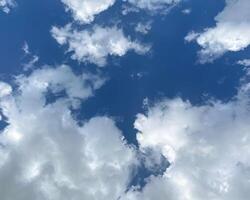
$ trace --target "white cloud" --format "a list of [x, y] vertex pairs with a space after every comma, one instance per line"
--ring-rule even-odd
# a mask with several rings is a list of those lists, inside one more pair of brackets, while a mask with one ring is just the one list
[[66, 5], [67, 9], [71, 11], [75, 20], [80, 22], [83, 23], [91, 23], [94, 19], [95, 15], [97, 15], [110, 7], [115, 3], [115, 0], [60, 0]]
[[8, 95], [12, 92], [12, 89], [10, 85], [6, 83], [2, 82], [0, 82], [0, 98], [1, 98]]
[[135, 30], [135, 31], [143, 34], [147, 34], [151, 29], [152, 27], [152, 23], [150, 20], [149, 22], [143, 23], [140, 22], [136, 25]]
[[192, 11], [192, 9], [188, 8], [183, 10], [182, 9], [182, 13], [185, 15], [189, 15]]
[[[1, 198], [15, 200], [57, 200], [80, 199], [97, 200], [118, 200], [163, 200], [167, 199], [172, 200], [246, 200], [250, 194], [250, 163], [249, 159], [250, 155], [250, 101], [249, 97], [250, 83], [243, 86], [234, 100], [226, 103], [212, 101], [205, 105], [195, 106], [186, 101], [180, 99], [166, 100], [155, 105], [145, 114], [139, 114], [135, 122], [135, 127], [138, 131], [137, 138], [141, 152], [145, 153], [149, 149], [153, 149], [153, 155], [145, 158], [145, 165], [151, 169], [157, 164], [161, 164], [161, 153], [172, 165], [165, 171], [163, 176], [151, 176], [146, 181], [146, 186], [141, 190], [134, 186], [126, 192], [128, 185], [131, 181], [131, 174], [134, 165], [138, 162], [134, 148], [126, 144], [113, 120], [107, 117], [95, 117], [79, 125], [69, 109], [73, 106], [76, 110], [81, 102], [88, 98], [102, 85], [104, 80], [98, 76], [87, 74], [75, 75], [69, 67], [64, 65], [54, 68], [44, 68], [36, 70], [29, 75], [21, 75], [16, 77], [16, 88], [12, 90], [11, 86], [5, 83], [0, 82], [0, 105], [1, 111], [7, 118], [8, 125], [0, 135], [0, 188]], [[49, 104], [46, 103], [46, 96], [48, 89], [54, 94], [64, 91], [66, 95]], [[144, 106], [148, 106], [147, 99]]]
[[138, 8], [147, 10], [152, 11], [164, 10], [173, 6], [174, 6], [182, 0], [125, 0], [134, 6], [138, 7]]
[[240, 60], [236, 63], [243, 66], [248, 67], [250, 66], [250, 59], [242, 59], [244, 60]]
[[248, 199], [250, 194], [250, 163], [249, 159], [250, 155], [250, 103], [249, 95], [250, 91], [250, 85], [248, 84], [241, 88], [235, 100], [226, 103], [218, 102], [210, 102], [209, 104], [201, 106], [195, 106], [180, 99], [166, 100], [150, 108], [147, 114], [139, 114], [135, 123], [135, 127], [139, 132], [137, 137], [141, 150], [149, 148], [159, 150], [170, 161], [171, 165], [165, 172], [163, 176], [153, 176], [148, 179], [145, 188], [141, 191], [136, 188], [132, 188], [122, 200], [163, 200], [167, 199], [172, 200], [244, 200]]
[[28, 43], [25, 41], [22, 47], [22, 49], [25, 54], [26, 55], [27, 55], [31, 54]]
[[121, 56], [125, 55], [128, 51], [132, 50], [139, 54], [145, 54], [150, 48], [149, 46], [143, 45], [136, 41], [132, 41], [130, 38], [125, 36], [122, 30], [116, 27], [108, 27], [94, 26], [92, 30], [86, 30], [80, 31], [72, 30], [71, 26], [69, 25], [62, 28], [53, 27], [51, 32], [53, 36], [61, 46], [67, 44], [69, 47], [68, 51], [73, 52], [72, 59], [78, 60], [80, 62], [87, 62], [96, 64], [100, 66], [104, 66], [106, 64], [108, 56]]
[[[22, 200], [66, 200], [70, 199], [79, 200], [85, 199], [92, 200], [102, 199], [105, 200], [118, 199], [123, 194], [127, 187], [132, 167], [135, 161], [134, 152], [133, 148], [127, 145], [123, 139], [121, 132], [117, 129], [113, 120], [107, 117], [96, 117], [86, 121], [80, 126], [72, 116], [70, 109], [71, 106], [76, 106], [74, 102], [78, 99], [84, 100], [93, 94], [94, 90], [98, 88], [104, 81], [98, 77], [88, 74], [75, 75], [66, 65], [54, 68], [43, 68], [35, 71], [29, 76], [23, 75], [16, 77], [17, 90], [15, 89], [13, 93], [8, 92], [1, 96], [0, 104], [3, 114], [7, 117], [8, 125], [0, 135], [0, 189], [1, 199]], [[64, 90], [67, 96], [59, 98], [54, 103], [46, 104], [46, 92], [49, 88], [54, 94]], [[4, 85], [5, 88], [10, 86]]]
[[[250, 44], [250, 4], [249, 0], [226, 0], [226, 6], [222, 12], [217, 15], [215, 19], [216, 21], [216, 26], [211, 28], [207, 28], [203, 33], [197, 33], [196, 37], [193, 38], [202, 48], [199, 53], [199, 58], [201, 63], [212, 62], [217, 58], [221, 56], [228, 51], [234, 52], [246, 49]], [[192, 41], [188, 39], [190, 37], [188, 35], [187, 40]]]
[[22, 48], [23, 51], [26, 58], [27, 56], [28, 60], [28, 61], [23, 64], [24, 70], [25, 71], [29, 70], [35, 67], [35, 64], [39, 61], [39, 57], [37, 55], [33, 55], [30, 50], [29, 46], [27, 42], [24, 42], [24, 44]]
[[0, 0], [0, 9], [2, 9], [5, 13], [9, 13], [11, 8], [15, 6], [16, 4], [14, 0]]

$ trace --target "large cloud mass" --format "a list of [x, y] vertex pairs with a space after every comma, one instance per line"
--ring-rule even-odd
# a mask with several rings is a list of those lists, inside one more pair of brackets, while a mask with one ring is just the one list
[[89, 23], [93, 21], [95, 16], [96, 15], [102, 12], [107, 9], [115, 3], [115, 0], [61, 0], [72, 13], [75, 20], [80, 22], [83, 23]]
[[[56, 68], [46, 68], [35, 71], [29, 76], [22, 75], [16, 78], [17, 89], [12, 92], [9, 85], [2, 83], [0, 85], [4, 90], [1, 94], [0, 105], [2, 113], [7, 119], [8, 126], [4, 129], [0, 135], [0, 189], [1, 199], [6, 200], [66, 200], [71, 199], [78, 200], [82, 199], [95, 200], [102, 199], [106, 200], [117, 199], [127, 188], [132, 167], [134, 163], [134, 150], [126, 144], [122, 137], [121, 133], [116, 127], [112, 119], [105, 117], [96, 117], [85, 122], [80, 126], [72, 116], [70, 111], [72, 107], [76, 109], [80, 102], [93, 94], [93, 90], [99, 88], [103, 82], [101, 78], [88, 74], [84, 74], [76, 76], [67, 66], [61, 66]], [[56, 96], [53, 102], [48, 102], [46, 97], [48, 91]], [[55, 95], [63, 92], [65, 95], [59, 96]]]
[[105, 66], [106, 62], [108, 56], [121, 56], [125, 55], [128, 51], [132, 50], [139, 54], [144, 54], [149, 50], [149, 46], [143, 45], [138, 42], [132, 40], [123, 33], [123, 30], [116, 27], [106, 27], [96, 26], [91, 30], [85, 30], [81, 31], [73, 30], [70, 25], [68, 25], [62, 28], [53, 27], [51, 32], [53, 36], [57, 41], [61, 45], [67, 44], [69, 47], [68, 51], [73, 53], [72, 58], [81, 62], [87, 62], [96, 64], [100, 66]]
[[217, 15], [215, 19], [216, 21], [216, 26], [211, 28], [207, 28], [204, 32], [200, 33], [195, 33], [191, 32], [185, 39], [189, 41], [195, 40], [203, 48], [199, 53], [199, 58], [201, 63], [211, 62], [215, 59], [219, 57], [228, 51], [234, 52], [238, 51], [243, 50], [250, 45], [250, 0], [226, 0], [226, 6], [222, 12]]
[[167, 100], [157, 104], [149, 110], [147, 114], [139, 114], [135, 123], [135, 127], [139, 132], [137, 137], [141, 150], [148, 148], [158, 149], [170, 162], [170, 166], [165, 172], [163, 176], [153, 176], [147, 180], [147, 185], [142, 191], [132, 188], [124, 199], [129, 200], [151, 200], [155, 199], [160, 200], [222, 200], [245, 200], [249, 198], [250, 192], [250, 131], [250, 110], [249, 93], [250, 85], [245, 85], [239, 92], [238, 96], [234, 100], [227, 103], [215, 102], [201, 106], [194, 106], [180, 99]]

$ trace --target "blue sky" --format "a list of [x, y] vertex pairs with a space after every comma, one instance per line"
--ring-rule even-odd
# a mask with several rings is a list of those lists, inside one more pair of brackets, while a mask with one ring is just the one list
[[64, 0], [24, 1], [0, 0], [0, 22], [2, 27], [0, 33], [0, 130], [0, 194], [3, 200], [83, 199], [90, 200], [150, 200], [154, 199], [191, 200], [229, 200], [233, 199], [246, 200], [249, 195], [250, 165], [249, 89], [250, 15], [248, 11], [250, 4], [247, 0], [206, 1], [192, 0]]

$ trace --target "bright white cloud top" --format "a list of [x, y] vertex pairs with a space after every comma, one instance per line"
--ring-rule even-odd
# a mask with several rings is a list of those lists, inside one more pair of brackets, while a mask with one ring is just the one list
[[15, 6], [15, 4], [16, 4], [14, 0], [0, 0], [0, 9], [2, 9], [5, 13], [9, 13], [11, 8]]
[[[129, 177], [135, 163], [135, 157], [133, 148], [129, 147], [123, 139], [121, 132], [117, 129], [113, 120], [106, 117], [96, 117], [84, 122], [82, 126], [79, 126], [76, 120], [72, 117], [70, 109], [72, 106], [76, 108], [78, 104], [77, 101], [86, 99], [93, 94], [94, 90], [100, 87], [103, 82], [101, 78], [87, 74], [76, 75], [66, 66], [61, 66], [56, 68], [45, 68], [35, 71], [29, 76], [18, 76], [16, 80], [18, 91], [12, 93], [9, 89], [10, 86], [4, 85], [4, 88], [8, 88], [8, 92], [1, 96], [0, 103], [1, 109], [9, 124], [0, 135], [0, 187], [1, 199], [24, 200], [41, 200], [45, 199], [50, 200], [87, 199], [92, 200], [101, 198], [105, 200], [118, 199], [120, 195], [124, 193], [129, 182]], [[62, 97], [49, 104], [46, 104], [46, 93], [49, 89], [53, 94], [64, 90], [67, 97]]]
[[75, 20], [80, 22], [83, 23], [90, 23], [94, 20], [95, 16], [104, 11], [110, 7], [115, 3], [115, 0], [61, 0], [66, 6], [67, 10], [70, 10], [72, 13]]
[[[35, 71], [29, 76], [20, 75], [16, 79], [19, 92], [13, 92], [8, 84], [1, 83], [1, 87], [6, 89], [5, 93], [1, 95], [0, 105], [3, 113], [7, 118], [9, 124], [0, 136], [0, 190], [2, 199], [22, 200], [41, 199], [62, 200], [72, 198], [76, 200], [85, 199], [94, 200], [99, 199], [110, 200], [151, 200], [155, 199], [162, 200], [168, 199], [179, 200], [236, 200], [246, 200], [250, 194], [250, 164], [249, 160], [250, 154], [250, 117], [249, 96], [250, 88], [249, 84], [242, 86], [235, 100], [225, 103], [212, 101], [207, 105], [195, 106], [180, 99], [167, 100], [150, 107], [147, 114], [138, 114], [135, 124], [140, 151], [145, 152], [149, 149], [163, 156], [171, 163], [162, 176], [151, 176], [142, 190], [136, 187], [131, 187], [126, 191], [132, 179], [131, 175], [135, 165], [139, 162], [135, 148], [127, 145], [122, 136], [121, 132], [117, 129], [113, 120], [107, 117], [96, 117], [84, 122], [81, 127], [71, 113], [70, 107], [78, 108], [79, 102], [91, 96], [95, 90], [101, 86], [104, 80], [99, 77], [87, 74], [75, 75], [66, 65], [55, 68], [45, 68]], [[64, 90], [67, 95], [47, 104], [46, 100], [46, 93], [49, 89], [54, 94]], [[156, 163], [148, 163], [147, 166], [152, 167]], [[150, 159], [146, 162], [154, 161]]]
[[215, 19], [216, 23], [216, 27], [208, 28], [203, 32], [194, 34], [192, 31], [186, 38], [187, 41], [195, 40], [202, 48], [199, 53], [199, 58], [201, 63], [211, 62], [225, 53], [229, 51], [234, 52], [240, 51], [246, 49], [250, 44], [250, 0], [226, 0], [226, 6], [222, 12], [217, 15]]
[[68, 25], [62, 28], [53, 27], [51, 31], [53, 36], [57, 41], [61, 45], [68, 45], [68, 51], [73, 53], [71, 58], [82, 62], [93, 63], [99, 66], [105, 66], [107, 61], [108, 56], [123, 56], [129, 51], [133, 51], [139, 54], [144, 54], [149, 51], [150, 47], [139, 42], [131, 40], [130, 37], [126, 37], [122, 30], [115, 26], [113, 27], [107, 27], [95, 26], [90, 30], [85, 30], [81, 31], [73, 30], [70, 25]]

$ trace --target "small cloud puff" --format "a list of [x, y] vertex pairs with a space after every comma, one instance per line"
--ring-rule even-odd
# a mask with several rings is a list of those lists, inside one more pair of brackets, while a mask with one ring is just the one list
[[[71, 109], [76, 106], [75, 101], [82, 101], [91, 96], [95, 89], [99, 88], [104, 81], [99, 77], [85, 73], [77, 75], [67, 66], [60, 66], [55, 68], [44, 68], [34, 71], [29, 75], [21, 75], [16, 77], [16, 87], [15, 91], [11, 92], [11, 86], [0, 82], [1, 99], [0, 97], [0, 108], [8, 123], [7, 127], [0, 133], [0, 189], [1, 199], [24, 200], [40, 200], [44, 199], [53, 200], [84, 199], [95, 200], [100, 198], [104, 200], [117, 199], [125, 192], [130, 180], [130, 175], [136, 160], [134, 149], [126, 144], [119, 130], [115, 125], [113, 120], [107, 117], [96, 117], [92, 118], [88, 121], [82, 122], [80, 127], [78, 122], [72, 115]], [[66, 95], [49, 104], [46, 104], [46, 94], [49, 89], [53, 94], [64, 90]]]
[[[191, 40], [195, 40], [202, 48], [198, 53], [199, 57], [199, 61], [202, 63], [212, 62], [216, 59], [220, 57], [228, 51], [235, 52], [243, 50], [250, 45], [250, 2], [247, 0], [240, 0], [236, 1], [230, 0], [226, 2], [226, 6], [222, 12], [217, 15], [215, 19], [216, 21], [216, 26], [214, 27], [205, 29], [202, 33], [195, 33], [197, 35]], [[190, 35], [186, 36], [187, 41], [192, 41], [189, 39]], [[194, 36], [194, 32], [190, 34]]]
[[182, 0], [123, 0], [128, 2], [134, 6], [140, 9], [148, 10], [149, 11], [153, 11], [164, 10], [174, 6], [180, 2]]
[[81, 23], [91, 23], [94, 19], [95, 16], [112, 6], [115, 2], [115, 0], [61, 0], [66, 6], [67, 10], [70, 10], [72, 13], [75, 20]]
[[132, 50], [139, 54], [144, 54], [150, 50], [150, 47], [147, 45], [143, 45], [136, 41], [132, 41], [130, 38], [125, 36], [122, 29], [117, 28], [116, 26], [112, 27], [95, 26], [90, 30], [78, 31], [72, 29], [71, 25], [68, 25], [62, 28], [53, 27], [51, 31], [52, 35], [57, 41], [61, 45], [65, 45], [65, 44], [69, 46], [68, 51], [73, 53], [71, 58], [81, 62], [93, 63], [99, 66], [105, 66], [107, 61], [107, 56], [124, 56], [128, 51]]

